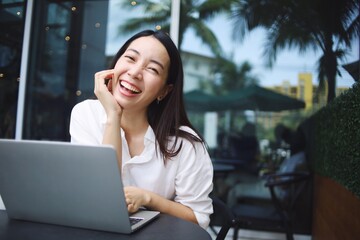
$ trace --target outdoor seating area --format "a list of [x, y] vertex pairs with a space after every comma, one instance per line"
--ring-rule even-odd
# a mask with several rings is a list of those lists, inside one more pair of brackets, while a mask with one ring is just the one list
[[[291, 141], [289, 131], [283, 126], [274, 129], [274, 142], [265, 147], [261, 145], [257, 131], [257, 123], [245, 122], [238, 133], [219, 133], [217, 139], [218, 147], [210, 152], [214, 165], [214, 188], [213, 195], [215, 212], [212, 216], [211, 227], [213, 233], [217, 235], [216, 227], [221, 227], [218, 234], [218, 239], [224, 239], [231, 228], [233, 240], [237, 240], [242, 230], [263, 231], [278, 233], [283, 233], [287, 240], [293, 240], [296, 233], [311, 237], [312, 207], [312, 175], [305, 155], [303, 142], [300, 138], [300, 130], [294, 132]], [[219, 111], [220, 102], [223, 110], [233, 109], [254, 110], [256, 115], [259, 111], [270, 112], [300, 109], [304, 108], [304, 103], [258, 86], [251, 86], [240, 93], [235, 91], [224, 97], [216, 97], [197, 91], [184, 96], [188, 106], [195, 106], [197, 111]], [[296, 152], [292, 146], [294, 138], [298, 138]], [[205, 97], [206, 101], [202, 102], [197, 96]], [[233, 168], [223, 168], [229, 165]]]
[[[268, 173], [261, 176], [249, 175], [240, 171], [229, 172], [226, 178], [234, 178], [233, 183], [227, 192], [227, 196], [214, 196], [215, 214], [213, 215], [212, 228], [226, 222], [227, 226], [234, 229], [233, 239], [238, 239], [238, 232], [242, 229], [255, 230], [286, 233], [286, 240], [292, 240], [294, 234], [311, 235], [311, 202], [312, 198], [311, 189], [311, 174], [308, 170], [304, 152], [301, 152], [283, 161], [276, 173]], [[216, 185], [217, 188], [225, 187], [221, 185]]]
[[[291, 146], [279, 144], [283, 139], [275, 139], [276, 143], [269, 145], [264, 149], [258, 139], [259, 135], [256, 131], [256, 123], [246, 122], [238, 134], [219, 134], [218, 139], [219, 147], [212, 152], [212, 159], [215, 164], [223, 164], [233, 166], [233, 170], [219, 176], [215, 171], [215, 183], [214, 196], [226, 206], [233, 216], [230, 226], [234, 230], [233, 239], [237, 239], [239, 231], [243, 229], [263, 231], [281, 232], [286, 234], [288, 240], [293, 238], [294, 233], [300, 234], [311, 235], [311, 187], [312, 181], [305, 155], [303, 151], [291, 157]], [[251, 86], [240, 94], [235, 91], [227, 96], [213, 101], [215, 105], [207, 107], [216, 108], [216, 103], [239, 96], [233, 105], [241, 108], [237, 103], [242, 102], [245, 109], [265, 112], [300, 109], [305, 105], [299, 101], [292, 100], [288, 97], [257, 86]], [[280, 138], [285, 134], [275, 132], [275, 138]], [[214, 214], [214, 222], [218, 221], [213, 227], [219, 224], [218, 216]], [[231, 109], [232, 105], [229, 101], [225, 106]], [[202, 104], [198, 103], [197, 108]], [[193, 98], [188, 100], [195, 101]]]
[[[211, 228], [217, 239], [243, 239], [239, 234], [243, 231], [256, 231], [281, 234], [287, 240], [298, 239], [294, 236], [301, 236], [311, 238], [319, 235], [319, 239], [331, 239], [335, 234], [339, 240], [343, 235], [350, 239], [357, 234], [360, 221], [358, 213], [359, 205], [359, 185], [354, 183], [359, 183], [356, 156], [359, 152], [354, 141], [348, 142], [354, 137], [359, 138], [358, 128], [354, 129], [346, 127], [359, 119], [359, 105], [356, 100], [359, 96], [360, 86], [357, 84], [349, 91], [299, 125], [303, 133], [297, 136], [306, 140], [302, 151], [297, 151], [281, 160], [266, 171], [261, 171], [267, 165], [262, 165], [256, 173], [247, 171], [234, 159], [228, 159], [214, 158], [214, 163], [218, 163], [231, 165], [235, 168], [224, 175], [214, 175], [222, 180], [216, 180], [214, 195], [214, 214], [211, 221]], [[329, 116], [334, 116], [331, 124], [345, 135], [352, 137], [343, 139], [341, 147], [337, 141], [338, 132], [329, 131], [325, 123], [330, 121]], [[354, 109], [351, 113], [343, 109], [344, 104]], [[339, 183], [347, 185], [347, 189]], [[342, 222], [333, 218], [340, 218]], [[330, 151], [332, 155], [325, 154]], [[336, 152], [342, 152], [341, 156]], [[341, 174], [347, 172], [346, 176]], [[327, 134], [328, 139], [324, 138]], [[334, 113], [343, 113], [338, 115]], [[330, 225], [334, 227], [330, 229]], [[339, 231], [343, 231], [340, 235]]]

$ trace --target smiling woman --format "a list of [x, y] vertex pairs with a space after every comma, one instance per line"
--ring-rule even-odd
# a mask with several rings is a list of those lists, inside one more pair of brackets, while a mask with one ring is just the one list
[[[109, 69], [97, 72], [94, 77], [96, 100], [86, 100], [76, 105], [72, 111], [70, 126], [71, 141], [75, 143], [90, 144], [108, 144], [113, 146], [117, 152], [119, 170], [122, 175], [129, 212], [135, 212], [141, 207], [145, 207], [175, 216], [196, 223], [205, 228], [209, 225], [209, 217], [212, 212], [212, 202], [208, 195], [212, 190], [212, 183], [213, 173], [212, 164], [203, 139], [193, 127], [189, 121], [184, 108], [183, 95], [183, 71], [180, 55], [175, 45], [167, 33], [160, 31], [145, 30], [131, 37], [120, 49], [115, 56]], [[111, 78], [108, 82], [104, 84], [107, 78]]]
[[[114, 77], [112, 83], [113, 95], [120, 105], [125, 109], [131, 108], [132, 105], [140, 106], [142, 101], [145, 110], [144, 115], [146, 115], [146, 107], [156, 98], [160, 99], [164, 98], [173, 85], [169, 84], [166, 84], [166, 79], [170, 60], [164, 45], [159, 44], [158, 40], [150, 36], [139, 38], [132, 42], [124, 53], [117, 61], [113, 69]], [[130, 103], [130, 107], [126, 105]]]

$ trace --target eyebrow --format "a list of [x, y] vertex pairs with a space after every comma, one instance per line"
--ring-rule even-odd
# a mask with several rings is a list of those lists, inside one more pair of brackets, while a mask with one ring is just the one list
[[[163, 69], [164, 69], [164, 68], [163, 64], [156, 60], [152, 59], [149, 61], [152, 62], [158, 65]], [[137, 55], [141, 55], [140, 52], [137, 51], [137, 50], [130, 48], [128, 48], [127, 51], [131, 51], [137, 54]]]

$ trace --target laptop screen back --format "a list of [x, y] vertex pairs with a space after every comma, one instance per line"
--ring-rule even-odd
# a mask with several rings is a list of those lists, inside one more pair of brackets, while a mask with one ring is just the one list
[[78, 145], [62, 142], [0, 140], [0, 192], [9, 217], [18, 219], [100, 230], [130, 233], [131, 231], [121, 178], [116, 158], [116, 153], [113, 148], [104, 146], [90, 146]]

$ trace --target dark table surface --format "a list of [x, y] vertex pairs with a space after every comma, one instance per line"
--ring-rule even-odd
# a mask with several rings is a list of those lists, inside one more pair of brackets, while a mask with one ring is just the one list
[[161, 214], [155, 220], [132, 234], [121, 234], [101, 231], [97, 231], [77, 228], [66, 227], [55, 225], [16, 220], [9, 219], [5, 210], [0, 210], [0, 240], [31, 240], [33, 239], [40, 240], [44, 239], [49, 240], [81, 240], [85, 239], [90, 240], [95, 240], [99, 239], [103, 240], [136, 239], [163, 240], [161, 239], [172, 240], [192, 240], [211, 240], [211, 237], [208, 232], [199, 226], [190, 222], [169, 215]]
[[230, 172], [235, 170], [235, 167], [229, 164], [225, 164], [221, 163], [213, 162], [213, 166], [214, 172]]
[[222, 178], [226, 177], [229, 173], [235, 171], [236, 169], [233, 165], [227, 164], [222, 163], [213, 161], [214, 177], [215, 178]]
[[247, 162], [243, 160], [237, 159], [218, 158], [212, 158], [213, 165], [214, 163], [217, 164], [231, 165], [236, 167], [240, 167], [247, 164]]

